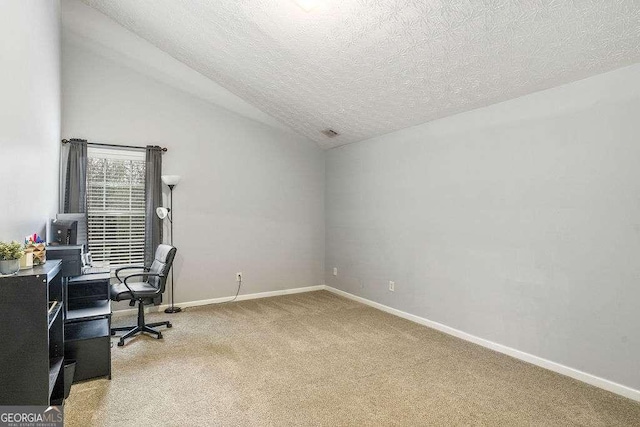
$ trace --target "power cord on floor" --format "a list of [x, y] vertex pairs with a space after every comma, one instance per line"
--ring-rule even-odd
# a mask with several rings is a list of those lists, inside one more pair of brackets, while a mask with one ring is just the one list
[[242, 284], [242, 279], [240, 276], [240, 278], [238, 281], [238, 287], [237, 291], [235, 295], [232, 300], [221, 302], [224, 303], [228, 303], [232, 302], [236, 300], [239, 294], [240, 289]]
[[[232, 302], [234, 302], [237, 298], [239, 294], [241, 287], [242, 283], [242, 279], [240, 278], [238, 281], [238, 286], [237, 291], [235, 295], [231, 300], [219, 302], [217, 303], [211, 303], [216, 305], [219, 304], [224, 304]], [[184, 311], [188, 310], [189, 307], [186, 307], [181, 310]]]

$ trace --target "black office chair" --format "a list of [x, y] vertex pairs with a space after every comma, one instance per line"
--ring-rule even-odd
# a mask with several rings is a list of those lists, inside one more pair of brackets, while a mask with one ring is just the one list
[[[110, 286], [110, 298], [114, 301], [130, 300], [130, 306], [134, 306], [138, 301], [138, 319], [137, 326], [111, 328], [111, 335], [115, 335], [119, 331], [127, 331], [119, 340], [118, 346], [123, 346], [125, 340], [139, 333], [146, 332], [154, 335], [159, 339], [163, 338], [162, 333], [152, 328], [164, 326], [171, 328], [172, 324], [168, 321], [146, 324], [144, 317], [144, 305], [149, 304], [165, 291], [166, 283], [177, 249], [169, 245], [161, 244], [157, 248], [153, 262], [150, 267], [144, 267], [144, 272], [127, 275], [124, 279], [120, 277], [120, 272], [129, 269], [141, 269], [141, 266], [129, 266], [118, 268], [115, 273], [119, 283]], [[130, 279], [138, 279], [141, 281], [134, 281]]]

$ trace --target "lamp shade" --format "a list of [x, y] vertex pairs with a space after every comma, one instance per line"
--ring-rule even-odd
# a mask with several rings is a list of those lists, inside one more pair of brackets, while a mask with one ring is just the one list
[[173, 185], [174, 186], [178, 184], [180, 180], [181, 177], [178, 175], [162, 175], [161, 179], [165, 184], [169, 186]]
[[162, 207], [158, 207], [156, 208], [156, 212], [157, 216], [161, 219], [165, 219], [167, 217], [170, 210], [169, 208]]

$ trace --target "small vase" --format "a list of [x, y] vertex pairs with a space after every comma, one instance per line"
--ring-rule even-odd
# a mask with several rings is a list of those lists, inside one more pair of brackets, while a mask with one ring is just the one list
[[20, 259], [16, 259], [18, 260], [1, 260], [0, 263], [0, 274], [7, 275], [13, 274], [19, 271], [20, 267]]
[[33, 268], [33, 252], [28, 252], [26, 249], [23, 255], [20, 260], [20, 269], [22, 270], [26, 269]]

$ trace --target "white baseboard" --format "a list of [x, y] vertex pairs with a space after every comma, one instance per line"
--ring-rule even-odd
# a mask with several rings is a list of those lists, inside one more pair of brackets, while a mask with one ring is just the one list
[[[437, 322], [408, 313], [346, 292], [326, 285], [317, 285], [306, 287], [296, 288], [250, 294], [238, 295], [236, 301], [240, 301], [307, 292], [325, 290], [383, 311], [476, 344], [569, 377], [628, 398], [640, 402], [640, 391], [623, 385], [525, 352], [481, 338]], [[233, 297], [223, 297], [204, 300], [181, 302], [177, 305], [183, 308], [214, 304], [230, 301]], [[114, 310], [113, 317], [135, 314], [137, 309]], [[168, 303], [158, 306], [151, 306], [145, 309], [146, 312], [158, 312], [168, 308]]]
[[[313, 286], [280, 290], [249, 294], [239, 294], [235, 301], [239, 301], [263, 298], [315, 291], [326, 289], [324, 285]], [[219, 298], [176, 303], [176, 305], [182, 308], [191, 307], [221, 303], [231, 301], [234, 297], [223, 297]], [[117, 310], [112, 313], [112, 317], [120, 317], [125, 315], [129, 315], [137, 313], [137, 308], [133, 308], [131, 309]], [[164, 304], [157, 306], [149, 306], [145, 308], [145, 312], [158, 312], [163, 311], [170, 306], [168, 304]]]
[[636, 401], [640, 401], [640, 391], [587, 373], [528, 353], [481, 338], [442, 324], [363, 298], [329, 286], [324, 285], [324, 289], [336, 294], [356, 301], [419, 324], [427, 326], [445, 333], [527, 362], [586, 383], [631, 399]]

